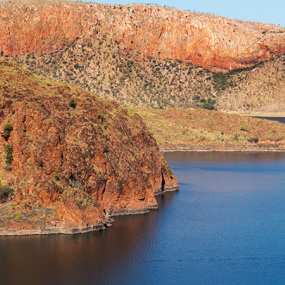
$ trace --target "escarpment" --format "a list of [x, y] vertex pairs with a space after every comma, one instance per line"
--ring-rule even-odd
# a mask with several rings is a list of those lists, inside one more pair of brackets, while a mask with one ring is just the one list
[[5, 62], [0, 62], [0, 127], [1, 131], [0, 142], [0, 234], [15, 230], [25, 230], [33, 233], [64, 232], [74, 228], [90, 230], [103, 227], [108, 223], [111, 215], [141, 213], [158, 206], [154, 195], [164, 190], [178, 190], [178, 185], [176, 180], [160, 152], [155, 140], [146, 128], [140, 117], [136, 114], [123, 109], [114, 101], [106, 100], [84, 90], [53, 82], [39, 77]]
[[227, 71], [233, 69], [252, 66], [275, 55], [283, 54], [285, 50], [285, 29], [274, 25], [248, 22], [221, 17], [209, 14], [195, 13], [164, 7], [145, 5], [107, 5], [90, 3], [68, 2], [51, 2], [43, 3], [4, 1], [0, 2], [0, 51], [2, 55], [14, 56], [29, 53], [50, 53], [60, 50], [82, 38], [95, 38], [103, 35], [120, 43], [120, 49], [136, 50], [146, 57], [150, 56], [159, 59], [180, 60], [196, 64], [214, 71]]

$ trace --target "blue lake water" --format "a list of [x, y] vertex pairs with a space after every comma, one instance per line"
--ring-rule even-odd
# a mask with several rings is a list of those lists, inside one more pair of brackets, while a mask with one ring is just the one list
[[279, 153], [166, 153], [165, 157], [172, 168], [180, 184], [180, 191], [176, 193], [169, 193], [157, 198], [161, 208], [146, 215], [122, 217], [117, 218], [112, 227], [105, 231], [73, 236], [10, 237], [0, 238], [0, 284], [175, 284], [285, 284], [285, 154]]

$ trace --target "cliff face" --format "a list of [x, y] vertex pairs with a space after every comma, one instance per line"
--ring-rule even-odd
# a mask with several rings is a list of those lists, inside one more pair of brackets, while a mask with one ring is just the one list
[[160, 59], [177, 59], [193, 63], [215, 71], [225, 71], [241, 67], [251, 66], [262, 60], [267, 59], [272, 55], [285, 53], [285, 29], [274, 25], [247, 22], [206, 14], [193, 13], [169, 8], [145, 5], [132, 5], [126, 6], [71, 2], [27, 4], [0, 2], [0, 54], [13, 56], [28, 53], [48, 53], [58, 50], [80, 38], [86, 39], [104, 35], [121, 43], [121, 48], [138, 51], [145, 57], [150, 56]]
[[66, 85], [45, 80], [5, 62], [0, 62], [0, 129], [3, 134], [0, 138], [0, 176], [1, 192], [4, 186], [15, 190], [15, 195], [0, 205], [0, 233], [5, 229], [29, 229], [86, 228], [91, 228], [108, 222], [109, 215], [145, 212], [157, 205], [154, 195], [164, 189], [177, 189], [178, 184], [166, 162], [160, 153], [155, 140], [147, 130], [140, 117], [121, 108], [115, 102], [102, 99], [79, 88], [72, 88]]

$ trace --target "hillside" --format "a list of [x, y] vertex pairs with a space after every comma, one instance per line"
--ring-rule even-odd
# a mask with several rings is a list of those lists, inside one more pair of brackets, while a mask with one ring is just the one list
[[230, 19], [209, 14], [195, 13], [164, 7], [145, 5], [108, 5], [92, 3], [71, 2], [7, 1], [0, 1], [0, 54], [12, 56], [30, 53], [51, 53], [82, 38], [89, 39], [102, 35], [121, 43], [124, 48], [138, 51], [145, 57], [151, 56], [157, 59], [163, 59], [180, 60], [193, 63], [215, 71], [223, 71], [255, 65], [261, 60], [269, 59], [271, 55], [281, 54], [285, 53], [285, 29], [275, 25], [248, 22]]
[[[220, 110], [248, 114], [271, 114], [276, 115], [284, 113], [285, 109], [285, 53], [284, 55], [273, 57], [268, 61], [263, 64], [259, 64], [259, 66], [248, 71], [238, 72], [232, 76], [230, 75], [226, 76], [225, 90], [221, 94], [219, 99], [217, 100], [218, 104], [217, 108]], [[223, 75], [220, 80], [224, 80], [225, 75]]]
[[[43, 76], [89, 90], [103, 97], [116, 100], [120, 105], [158, 108], [189, 107], [195, 107], [216, 108], [224, 111], [244, 113], [276, 113], [285, 112], [285, 82], [284, 77], [285, 65], [285, 55], [276, 56], [253, 67], [235, 70], [225, 74], [212, 72], [192, 64], [180, 61], [158, 60], [150, 57], [144, 58], [139, 52], [122, 50], [120, 44], [105, 37], [94, 40], [80, 40], [75, 44], [70, 45], [60, 52], [49, 54], [30, 54], [19, 56], [14, 58], [4, 57], [3, 58]], [[204, 104], [209, 99], [212, 104]]]
[[[192, 13], [164, 7], [145, 5], [133, 5], [129, 6], [93, 4], [74, 2], [55, 2], [30, 4], [10, 3], [4, 1], [0, 3], [1, 19], [0, 48], [3, 58], [40, 75], [86, 89], [106, 98], [115, 99], [120, 105], [157, 108], [190, 107], [199, 107], [239, 113], [278, 113], [285, 112], [284, 94], [285, 90], [284, 69], [285, 57], [284, 53], [285, 39], [284, 29], [276, 26], [234, 20], [206, 14]], [[165, 53], [168, 47], [172, 51], [165, 55], [156, 53], [160, 46]], [[161, 37], [154, 38], [154, 32], [163, 26]], [[180, 48], [187, 50], [188, 60], [183, 57]], [[227, 73], [218, 73], [213, 71], [226, 71], [228, 62], [231, 70]], [[198, 51], [205, 62], [195, 60]], [[200, 50], [190, 49], [197, 41]], [[189, 32], [189, 36], [184, 38], [185, 29]], [[156, 41], [155, 46], [145, 41]], [[13, 7], [12, 17], [8, 16]], [[171, 44], [167, 42], [167, 38], [171, 39]], [[268, 40], [266, 47], [265, 52], [263, 47]], [[209, 60], [218, 64], [209, 64]], [[228, 40], [221, 41], [221, 36]], [[198, 27], [199, 33], [193, 31]], [[204, 42], [207, 47], [204, 51]], [[231, 57], [224, 55], [230, 53]], [[214, 46], [210, 45], [209, 40]]]
[[79, 88], [72, 88], [67, 85], [41, 78], [5, 62], [0, 62], [0, 128], [1, 132], [0, 141], [0, 234], [15, 234], [14, 230], [24, 230], [23, 234], [86, 232], [106, 227], [110, 220], [110, 216], [123, 214], [142, 213], [158, 206], [154, 195], [164, 190], [177, 190], [178, 184], [171, 170], [160, 153], [155, 140], [147, 130], [139, 115], [129, 114], [114, 101], [106, 100]]
[[257, 119], [219, 112], [199, 109], [178, 109], [158, 110], [142, 108], [132, 108], [131, 110], [139, 114], [156, 139], [161, 149], [166, 150], [173, 150], [178, 149], [193, 150], [197, 149], [212, 150], [260, 150], [264, 151], [273, 150], [285, 150], [285, 125], [280, 123], [263, 119]]

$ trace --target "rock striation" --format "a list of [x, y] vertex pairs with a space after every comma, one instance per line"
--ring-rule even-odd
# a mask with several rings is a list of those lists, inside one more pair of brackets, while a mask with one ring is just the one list
[[74, 233], [105, 228], [110, 223], [110, 217], [114, 215], [143, 213], [158, 206], [154, 195], [167, 190], [178, 190], [178, 184], [171, 170], [160, 153], [156, 142], [139, 116], [135, 113], [122, 109], [115, 101], [105, 100], [87, 91], [47, 80], [5, 62], [0, 62], [0, 129], [3, 133], [0, 137], [0, 191], [7, 187], [14, 190], [14, 195], [0, 204], [0, 234], [55, 233]]
[[255, 23], [221, 17], [209, 14], [195, 13], [164, 7], [145, 5], [107, 5], [91, 3], [67, 2], [50, 2], [42, 3], [34, 2], [0, 1], [0, 51], [2, 55], [14, 56], [29, 53], [49, 53], [60, 49], [80, 39], [96, 38], [103, 35], [118, 41], [122, 49], [139, 51], [145, 57], [149, 56], [160, 59], [175, 59], [193, 63], [214, 71], [227, 71], [233, 69], [251, 66], [274, 55], [285, 53], [285, 28], [269, 24]]

